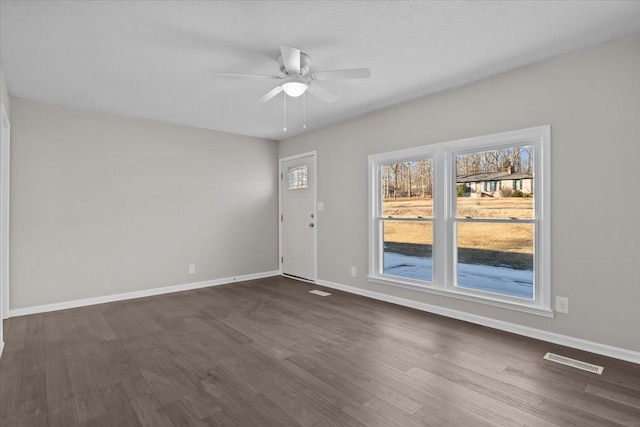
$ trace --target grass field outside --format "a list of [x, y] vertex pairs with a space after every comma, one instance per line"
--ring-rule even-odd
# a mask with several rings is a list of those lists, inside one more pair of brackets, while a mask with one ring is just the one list
[[[458, 285], [466, 287], [531, 299], [533, 291], [533, 268], [534, 228], [533, 224], [508, 223], [458, 222], [457, 233]], [[384, 273], [415, 279], [431, 281], [431, 258], [433, 239], [433, 227], [431, 222], [399, 221], [384, 221]], [[507, 218], [533, 219], [533, 198], [508, 197], [500, 198], [481, 198], [457, 197], [457, 216], [461, 218]], [[433, 200], [429, 198], [401, 198], [383, 200], [383, 217], [404, 218], [429, 217], [433, 216]]]
[[[533, 254], [533, 230], [530, 224], [509, 224], [479, 223], [467, 224], [459, 228], [458, 243], [459, 248], [481, 249], [506, 252]], [[510, 218], [529, 219], [533, 218], [533, 198], [488, 198], [474, 199], [467, 197], [458, 197], [457, 202], [457, 216], [465, 218]], [[431, 223], [399, 222], [395, 221], [385, 223], [385, 230], [384, 241], [394, 243], [425, 244], [432, 244], [433, 238]], [[398, 218], [407, 217], [431, 217], [433, 213], [433, 200], [429, 198], [384, 199], [382, 216]]]

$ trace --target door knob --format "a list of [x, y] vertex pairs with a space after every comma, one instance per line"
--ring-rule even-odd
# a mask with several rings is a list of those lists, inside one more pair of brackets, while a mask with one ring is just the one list
[[313, 228], [314, 227], [314, 223], [309, 223], [309, 227]]

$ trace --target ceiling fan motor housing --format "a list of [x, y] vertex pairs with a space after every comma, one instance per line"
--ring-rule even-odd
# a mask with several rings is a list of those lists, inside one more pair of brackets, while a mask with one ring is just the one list
[[[309, 72], [311, 62], [311, 58], [304, 52], [300, 52], [300, 72], [299, 76], [306, 76]], [[287, 72], [286, 68], [285, 68], [282, 55], [278, 55], [278, 62], [281, 72], [289, 77], [296, 77]]]

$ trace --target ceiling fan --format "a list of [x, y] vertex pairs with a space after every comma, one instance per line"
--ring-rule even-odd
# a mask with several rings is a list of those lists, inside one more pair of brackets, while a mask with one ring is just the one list
[[307, 90], [323, 101], [329, 103], [337, 101], [338, 97], [315, 83], [319, 81], [346, 79], [365, 79], [370, 77], [370, 72], [368, 68], [321, 71], [310, 72], [311, 58], [307, 54], [294, 47], [281, 46], [278, 61], [282, 75], [271, 75], [236, 73], [217, 73], [222, 76], [257, 78], [268, 78], [282, 81], [256, 101], [260, 103], [269, 101], [281, 92], [292, 97], [302, 96]]

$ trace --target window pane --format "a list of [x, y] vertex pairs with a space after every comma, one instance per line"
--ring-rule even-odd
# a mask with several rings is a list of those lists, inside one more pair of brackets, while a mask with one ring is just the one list
[[456, 168], [457, 216], [472, 218], [511, 218], [528, 219], [533, 218], [534, 196], [533, 184], [534, 176], [534, 146], [525, 146], [478, 152], [456, 154]]
[[432, 222], [384, 221], [383, 226], [384, 243], [383, 258], [383, 273], [423, 281], [432, 281]]
[[295, 189], [308, 188], [308, 169], [306, 164], [302, 166], [288, 168], [288, 181], [290, 190]]
[[461, 287], [516, 297], [530, 299], [534, 298], [533, 276], [534, 258], [534, 224], [485, 223], [467, 222], [457, 224], [457, 243], [458, 253], [457, 276], [457, 285]]
[[432, 198], [433, 182], [433, 162], [429, 159], [425, 159], [384, 165], [381, 169], [381, 191], [382, 209], [381, 216], [386, 217], [421, 217], [425, 218], [433, 216], [433, 202]]

